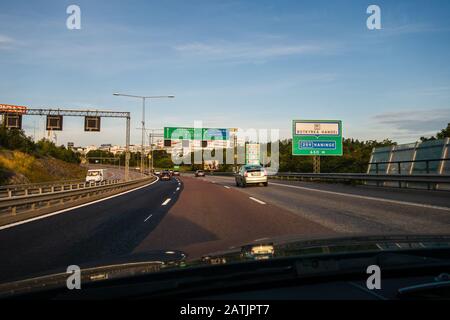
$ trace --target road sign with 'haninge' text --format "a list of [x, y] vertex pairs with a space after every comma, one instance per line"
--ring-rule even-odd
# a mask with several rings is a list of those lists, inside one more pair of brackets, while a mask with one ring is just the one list
[[342, 135], [342, 121], [338, 120], [293, 120], [292, 147], [292, 154], [295, 156], [343, 156]]

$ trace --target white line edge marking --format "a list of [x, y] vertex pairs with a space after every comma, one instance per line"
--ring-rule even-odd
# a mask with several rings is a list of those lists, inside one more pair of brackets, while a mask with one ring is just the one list
[[150, 219], [153, 215], [154, 214], [150, 214], [144, 221], [145, 222]]
[[171, 198], [169, 198], [165, 200], [162, 204], [162, 206], [166, 206], [171, 200]]
[[154, 181], [146, 185], [133, 189], [114, 195], [104, 198], [87, 203], [77, 206], [65, 209], [44, 215], [32, 218], [27, 220], [21, 221], [3, 226], [0, 227], [0, 231], [31, 222], [39, 220], [60, 214], [66, 212], [87, 206], [104, 201], [138, 190], [149, 186], [155, 183], [159, 180], [158, 176], [157, 179]]
[[439, 210], [450, 211], [450, 207], [443, 207], [425, 204], [416, 203], [397, 200], [386, 199], [367, 196], [358, 195], [324, 190], [320, 190], [316, 189], [290, 185], [275, 183], [270, 183], [273, 185], [304, 190], [329, 194], [344, 196], [368, 200], [384, 202], [393, 204], [402, 205], [412, 206], [424, 208], [435, 209]]
[[260, 204], [265, 205], [266, 203], [260, 200], [253, 197], [250, 197], [248, 198]]

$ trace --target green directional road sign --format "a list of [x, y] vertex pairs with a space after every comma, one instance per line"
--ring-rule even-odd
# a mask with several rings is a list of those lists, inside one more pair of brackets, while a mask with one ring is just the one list
[[338, 120], [293, 120], [292, 147], [292, 154], [295, 156], [343, 156], [342, 135], [342, 121]]
[[164, 127], [164, 139], [169, 140], [209, 140], [207, 141], [214, 140], [229, 140], [229, 129], [205, 128], [194, 128], [172, 127]]

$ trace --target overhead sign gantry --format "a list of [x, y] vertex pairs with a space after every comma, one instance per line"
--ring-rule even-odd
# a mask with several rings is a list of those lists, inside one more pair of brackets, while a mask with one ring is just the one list
[[126, 118], [126, 143], [125, 180], [129, 180], [129, 163], [130, 155], [129, 151], [130, 139], [130, 112], [105, 111], [97, 110], [82, 110], [53, 108], [43, 109], [33, 109], [22, 106], [17, 106], [4, 104], [0, 104], [0, 114], [4, 116], [4, 124], [7, 128], [16, 129], [22, 129], [22, 115], [39, 116], [46, 116], [47, 118], [46, 126], [47, 130], [63, 130], [63, 116], [81, 117], [85, 117], [85, 123], [84, 130], [90, 132], [100, 132], [100, 118]]

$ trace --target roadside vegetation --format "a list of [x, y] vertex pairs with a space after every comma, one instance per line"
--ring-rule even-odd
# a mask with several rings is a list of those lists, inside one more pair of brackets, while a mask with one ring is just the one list
[[0, 127], [0, 185], [11, 184], [34, 183], [59, 180], [78, 179], [85, 177], [86, 168], [80, 167], [80, 156], [71, 150], [67, 149], [63, 146], [57, 146], [52, 142], [44, 139], [37, 142], [26, 136], [22, 130], [10, 130]]

